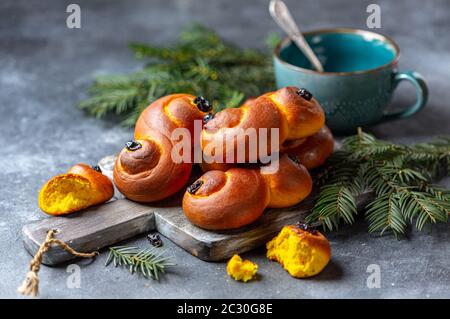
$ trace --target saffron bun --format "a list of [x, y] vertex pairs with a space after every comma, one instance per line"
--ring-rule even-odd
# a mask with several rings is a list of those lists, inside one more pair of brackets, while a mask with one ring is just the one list
[[188, 188], [184, 195], [182, 204], [184, 213], [189, 220], [194, 224], [202, 228], [212, 230], [221, 230], [239, 228], [255, 221], [261, 216], [270, 199], [269, 191], [264, 180], [257, 170], [241, 168], [232, 168], [225, 172], [216, 170], [208, 171], [190, 186]]
[[[325, 117], [321, 106], [307, 90], [294, 87], [285, 87], [274, 92], [270, 92], [253, 99], [247, 100], [241, 107], [222, 110], [213, 116], [209, 116], [203, 128], [201, 135], [201, 147], [206, 156], [222, 157], [222, 162], [228, 163], [245, 162], [254, 162], [260, 159], [259, 152], [248, 152], [254, 148], [251, 144], [251, 133], [255, 134], [253, 138], [256, 142], [256, 149], [260, 150], [264, 147], [267, 154], [280, 151], [280, 147], [285, 141], [299, 139], [312, 135], [321, 129], [325, 122]], [[272, 129], [278, 129], [278, 147], [272, 145]], [[237, 154], [238, 146], [245, 150], [245, 157], [238, 160]], [[266, 138], [261, 138], [260, 133], [267, 129]], [[215, 154], [218, 147], [223, 150], [222, 154]]]
[[175, 193], [183, 187], [188, 181], [192, 168], [192, 163], [175, 163], [171, 158], [172, 143], [167, 137], [156, 131], [148, 130], [149, 136], [147, 137], [143, 136], [139, 139], [134, 141], [141, 146], [135, 150], [129, 149], [125, 147], [120, 153], [116, 161], [113, 174], [116, 187], [129, 199], [140, 202], [151, 202], [164, 199]]
[[298, 159], [306, 168], [310, 170], [318, 167], [324, 164], [328, 157], [332, 155], [334, 148], [334, 140], [333, 136], [331, 132], [327, 126], [323, 126], [319, 131], [311, 136], [307, 137], [304, 141], [297, 146], [286, 150], [286, 153], [290, 154], [298, 158]]
[[188, 188], [184, 195], [182, 205], [185, 216], [194, 224], [202, 228], [213, 230], [222, 230], [238, 228], [250, 224], [255, 221], [262, 215], [265, 208], [270, 207], [287, 207], [297, 204], [310, 194], [312, 187], [312, 180], [306, 168], [285, 153], [279, 160], [279, 167], [272, 172], [259, 168], [252, 168], [234, 167], [226, 171], [212, 170], [207, 172], [191, 185]]
[[[186, 129], [190, 134], [190, 145], [194, 148], [194, 120], [202, 122], [203, 118], [212, 108], [209, 102], [203, 98], [187, 94], [174, 94], [160, 98], [148, 106], [140, 115], [135, 126], [134, 136], [135, 140], [128, 142], [125, 148], [121, 150], [115, 163], [113, 174], [114, 183], [122, 194], [132, 200], [140, 202], [152, 202], [161, 200], [172, 195], [181, 189], [188, 181], [192, 168], [192, 160], [185, 161], [181, 159], [176, 161], [172, 157], [172, 151], [180, 138], [173, 133], [175, 129]], [[178, 154], [184, 156], [181, 150]]]
[[290, 150], [300, 146], [302, 144], [306, 141], [308, 137], [304, 138], [303, 138], [291, 140], [286, 140], [280, 147], [280, 152], [287, 152]]
[[311, 176], [308, 171], [295, 157], [286, 154], [282, 154], [279, 160], [279, 169], [272, 173], [270, 172], [261, 171], [261, 174], [265, 180], [268, 186], [270, 194], [270, 199], [268, 207], [273, 208], [280, 208], [292, 206], [300, 202], [304, 199], [311, 193], [313, 184]]
[[114, 191], [113, 185], [107, 176], [103, 175], [98, 167], [93, 168], [85, 164], [77, 164], [72, 167], [64, 174], [57, 175], [46, 182], [39, 192], [38, 201], [39, 206], [43, 212], [52, 215], [64, 215], [84, 209], [94, 205], [97, 205], [105, 202], [112, 198]]
[[[287, 154], [291, 155], [305, 167], [309, 170], [322, 166], [328, 158], [333, 154], [334, 148], [334, 139], [331, 132], [327, 126], [323, 126], [318, 132], [305, 138], [285, 141], [282, 145], [282, 154]], [[244, 167], [251, 164], [238, 164], [218, 163], [216, 162], [208, 163], [204, 160], [200, 165], [203, 172], [211, 170], [220, 170], [225, 171], [233, 167]]]
[[213, 170], [227, 171], [228, 170], [234, 167], [235, 167], [239, 166], [234, 164], [221, 163], [211, 162], [213, 163], [208, 163], [204, 161], [203, 161], [199, 164], [200, 166], [200, 167], [203, 172], [207, 172]]
[[331, 250], [329, 241], [320, 232], [295, 225], [289, 225], [284, 227], [277, 236], [267, 243], [267, 257], [271, 260], [276, 261], [281, 264], [286, 271], [292, 276], [298, 278], [304, 278], [316, 275], [322, 271], [330, 261], [331, 255]]

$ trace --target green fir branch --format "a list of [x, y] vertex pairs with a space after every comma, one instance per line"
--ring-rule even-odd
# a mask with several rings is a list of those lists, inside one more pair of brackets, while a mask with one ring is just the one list
[[366, 218], [369, 224], [369, 232], [377, 232], [383, 235], [388, 230], [393, 232], [397, 236], [405, 233], [407, 225], [402, 211], [398, 194], [394, 192], [390, 192], [378, 197], [367, 205]]
[[198, 24], [187, 26], [181, 33], [178, 42], [172, 47], [161, 47], [140, 43], [131, 43], [130, 48], [138, 59], [144, 59], [147, 63], [141, 71], [125, 75], [102, 76], [96, 79], [89, 91], [90, 96], [79, 104], [80, 108], [84, 109], [91, 115], [98, 117], [103, 117], [108, 114], [116, 114], [123, 117], [123, 124], [129, 127], [133, 126], [139, 114], [145, 107], [158, 98], [170, 94], [180, 92], [204, 96], [213, 102], [214, 109], [218, 111], [225, 108], [238, 107], [247, 98], [257, 96], [264, 92], [274, 89], [273, 72], [270, 55], [255, 50], [242, 49], [224, 41], [213, 31]]
[[321, 222], [325, 230], [336, 230], [342, 224], [353, 224], [357, 214], [355, 202], [356, 196], [365, 190], [372, 190], [376, 196], [366, 207], [365, 217], [368, 223], [369, 231], [378, 234], [392, 233], [397, 237], [404, 235], [408, 232], [408, 225], [414, 225], [418, 230], [422, 230], [426, 225], [432, 225], [441, 222], [448, 222], [450, 211], [450, 191], [441, 187], [431, 185], [434, 179], [449, 175], [450, 149], [450, 138], [443, 137], [431, 142], [406, 146], [400, 145], [377, 139], [359, 129], [358, 134], [344, 139], [341, 148], [332, 155], [323, 168], [316, 172], [316, 181], [321, 189], [311, 213], [307, 218], [307, 222]]
[[160, 274], [164, 273], [166, 268], [174, 264], [170, 262], [169, 258], [163, 256], [163, 251], [158, 252], [156, 248], [144, 249], [140, 250], [136, 247], [124, 246], [109, 247], [109, 254], [106, 261], [105, 266], [113, 263], [115, 267], [121, 266], [127, 268], [132, 275], [137, 272], [143, 275], [144, 277], [159, 280]]
[[340, 221], [342, 220], [347, 224], [353, 224], [357, 213], [356, 202], [355, 198], [351, 190], [344, 184], [332, 184], [324, 186], [321, 190], [320, 197], [316, 202], [312, 213], [307, 218], [306, 222], [320, 221], [325, 229], [330, 231], [338, 229]]

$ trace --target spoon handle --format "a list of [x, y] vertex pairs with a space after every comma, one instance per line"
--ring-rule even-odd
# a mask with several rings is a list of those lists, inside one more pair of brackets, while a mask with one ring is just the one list
[[275, 21], [287, 34], [290, 39], [298, 46], [308, 59], [316, 70], [320, 72], [324, 71], [323, 67], [321, 63], [303, 36], [293, 18], [289, 10], [283, 1], [279, 0], [271, 0], [269, 7], [270, 14]]

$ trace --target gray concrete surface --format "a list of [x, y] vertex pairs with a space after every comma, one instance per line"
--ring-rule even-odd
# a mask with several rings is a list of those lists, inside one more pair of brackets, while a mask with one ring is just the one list
[[[86, 116], [74, 106], [82, 98], [95, 75], [129, 71], [140, 67], [126, 47], [127, 41], [136, 40], [165, 44], [174, 40], [181, 26], [194, 19], [218, 30], [223, 37], [240, 45], [263, 48], [263, 39], [270, 30], [278, 30], [267, 13], [267, 1], [204, 1], [184, 0], [142, 1], [21, 1], [3, 0], [0, 4], [0, 169], [0, 297], [17, 298], [16, 289], [25, 275], [30, 257], [22, 247], [20, 230], [23, 224], [45, 217], [36, 205], [39, 187], [50, 177], [63, 171], [76, 162], [94, 163], [104, 155], [116, 152], [131, 135], [131, 131], [121, 128], [111, 121], [97, 120]], [[260, 264], [261, 280], [245, 284], [234, 282], [225, 274], [225, 263], [204, 263], [165, 240], [166, 251], [178, 264], [161, 282], [147, 281], [124, 270], [104, 267], [105, 253], [93, 262], [80, 261], [81, 273], [81, 289], [68, 289], [66, 283], [69, 274], [65, 267], [43, 268], [40, 273], [42, 298], [270, 298], [284, 297], [291, 298], [386, 298], [450, 298], [450, 225], [433, 228], [433, 234], [412, 232], [411, 237], [399, 241], [389, 237], [378, 238], [368, 235], [363, 221], [330, 235], [333, 256], [331, 264], [316, 278], [305, 280], [294, 280], [277, 264], [265, 260], [263, 248], [244, 255]], [[427, 109], [412, 119], [378, 126], [372, 131], [380, 137], [402, 142], [422, 141], [439, 134], [450, 134], [450, 78], [450, 4], [447, 0], [403, 1], [378, 1], [382, 9], [382, 32], [395, 37], [402, 50], [400, 68], [419, 70], [425, 77], [430, 87], [430, 99]], [[290, 0], [289, 5], [305, 30], [326, 27], [365, 27], [367, 4], [374, 1]], [[70, 30], [65, 27], [66, 5], [72, 2], [80, 3], [82, 10], [82, 30]], [[381, 289], [366, 288], [367, 268], [371, 264], [379, 264], [381, 271]], [[412, 89], [405, 84], [395, 98], [395, 105], [405, 105], [413, 101]], [[144, 238], [136, 238], [129, 243], [143, 247], [148, 245]]]

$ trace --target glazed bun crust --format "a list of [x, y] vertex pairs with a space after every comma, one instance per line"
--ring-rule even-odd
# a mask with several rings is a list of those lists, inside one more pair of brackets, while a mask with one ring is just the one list
[[268, 94], [273, 102], [277, 104], [284, 114], [287, 120], [289, 132], [287, 139], [297, 139], [309, 136], [317, 132], [325, 123], [325, 115], [322, 108], [316, 99], [312, 98], [309, 100], [299, 96], [297, 87], [287, 87]]
[[258, 219], [263, 212], [269, 201], [269, 192], [264, 180], [257, 170], [233, 168], [225, 172], [219, 171], [210, 171], [206, 173], [193, 184], [198, 183], [202, 185], [194, 192], [186, 192], [183, 199], [183, 211], [187, 218], [194, 224], [202, 228], [213, 230], [222, 230], [238, 228], [251, 223]]
[[[267, 98], [259, 98], [238, 109], [227, 109], [216, 114], [214, 118], [205, 124], [202, 134], [201, 144], [206, 156], [211, 155], [217, 155], [208, 153], [208, 148], [216, 148], [221, 147], [223, 156], [221, 156], [221, 161], [225, 163], [230, 162], [236, 163], [238, 161], [237, 152], [239, 147], [245, 150], [245, 158], [241, 159], [247, 162], [254, 162], [258, 160], [258, 153], [250, 154], [250, 146], [249, 139], [252, 133], [256, 137], [261, 128], [269, 128], [267, 131], [268, 135], [266, 146], [268, 154], [279, 151], [279, 149], [273, 149], [270, 143], [271, 137], [271, 133], [270, 128], [279, 128], [280, 137], [279, 141], [286, 139], [287, 128], [285, 120], [280, 110]], [[259, 149], [261, 141], [257, 137], [256, 139], [255, 149]]]
[[129, 199], [140, 202], [151, 202], [161, 200], [172, 195], [182, 188], [188, 182], [192, 167], [192, 163], [174, 163], [171, 158], [171, 153], [166, 150], [172, 150], [172, 143], [168, 138], [154, 130], [151, 134], [151, 139], [135, 140], [143, 146], [135, 151], [131, 151], [126, 148], [122, 150], [116, 160], [115, 167], [113, 174], [115, 183], [120, 192], [126, 195]]
[[311, 193], [313, 184], [312, 179], [307, 169], [294, 158], [294, 160], [286, 154], [282, 154], [279, 160], [279, 169], [272, 173], [266, 173], [262, 170], [261, 174], [268, 184], [270, 192], [270, 201], [267, 207], [274, 208], [279, 208], [292, 206], [300, 202], [304, 199]]
[[50, 215], [64, 215], [79, 211], [94, 205], [98, 205], [107, 201], [113, 197], [114, 193], [113, 185], [109, 178], [86, 164], [77, 164], [70, 168], [66, 173], [55, 176], [45, 183], [39, 193], [38, 200], [39, 206], [42, 211]]
[[102, 203], [107, 201], [113, 197], [114, 193], [114, 188], [112, 183], [108, 177], [104, 175], [100, 172], [94, 169], [90, 166], [86, 164], [76, 164], [70, 168], [67, 172], [69, 174], [73, 174], [82, 176], [86, 178], [95, 188], [99, 190], [101, 195], [97, 199], [93, 201], [94, 205]]
[[287, 150], [286, 152], [297, 157], [300, 162], [308, 169], [313, 169], [318, 167], [324, 164], [327, 158], [332, 155], [334, 148], [334, 139], [332, 134], [328, 127], [324, 126], [318, 132], [313, 135], [309, 137], [302, 143], [298, 146]]
[[183, 212], [192, 223], [202, 228], [214, 230], [221, 230], [238, 228], [250, 224], [260, 217], [266, 207], [277, 208], [287, 207], [297, 204], [309, 195], [312, 189], [312, 179], [306, 168], [295, 160], [291, 159], [286, 153], [280, 156], [278, 169], [273, 166], [273, 171], [258, 167], [247, 168], [239, 167], [234, 167], [225, 171], [213, 170], [208, 171], [188, 188], [183, 199]]
[[199, 164], [202, 171], [205, 173], [209, 171], [215, 170], [224, 171], [224, 172], [236, 166], [236, 165], [224, 163], [215, 163], [217, 162], [209, 163], [208, 163], [204, 161]]
[[157, 131], [171, 139], [172, 133], [176, 128], [184, 128], [188, 129], [192, 138], [194, 133], [194, 120], [202, 120], [205, 113], [201, 112], [193, 102], [195, 98], [193, 95], [187, 94], [173, 94], [160, 98], [154, 102], [141, 113], [136, 123], [134, 135], [136, 139], [141, 139], [149, 135], [148, 131], [151, 130]]
[[[256, 143], [259, 150], [260, 143], [264, 143], [268, 154], [281, 151], [278, 149], [273, 149], [271, 141], [271, 129], [278, 129], [278, 145], [282, 145], [287, 140], [300, 139], [316, 133], [325, 124], [325, 117], [322, 108], [314, 98], [306, 99], [298, 94], [298, 89], [294, 87], [286, 87], [274, 92], [267, 93], [257, 98], [246, 101], [244, 105], [239, 108], [232, 108], [223, 110], [217, 113], [214, 118], [208, 121], [204, 126], [201, 137], [201, 147], [207, 156], [213, 156], [211, 149], [222, 147], [223, 151], [222, 161], [228, 163], [237, 163], [236, 151], [239, 145], [245, 149], [245, 162], [253, 162], [259, 159], [258, 154], [249, 154], [250, 144], [248, 135], [238, 134], [244, 132], [250, 134], [249, 129], [256, 131]], [[261, 129], [267, 129], [268, 139], [260, 139], [258, 135]], [[227, 149], [227, 139], [229, 139], [228, 146], [233, 144], [234, 148]]]
[[328, 261], [331, 256], [331, 250], [329, 242], [323, 234], [318, 231], [312, 232], [304, 230], [295, 225], [289, 225], [285, 227], [287, 227], [300, 237], [303, 237], [309, 246], [322, 252]]
[[307, 137], [305, 138], [296, 139], [290, 140], [286, 140], [281, 146], [279, 151], [283, 153], [286, 152], [288, 153], [289, 151], [298, 147], [302, 144], [306, 142], [307, 138]]
[[194, 141], [194, 120], [202, 121], [206, 114], [196, 105], [194, 96], [187, 94], [174, 94], [160, 98], [148, 106], [141, 114], [137, 121], [135, 129], [135, 145], [131, 148], [125, 147], [119, 154], [116, 161], [113, 174], [115, 183], [120, 192], [130, 199], [139, 202], [152, 202], [160, 200], [172, 195], [181, 189], [188, 181], [192, 168], [192, 161], [176, 160], [172, 159], [172, 151], [179, 138], [172, 134], [177, 129], [184, 129], [190, 132], [192, 146]]

